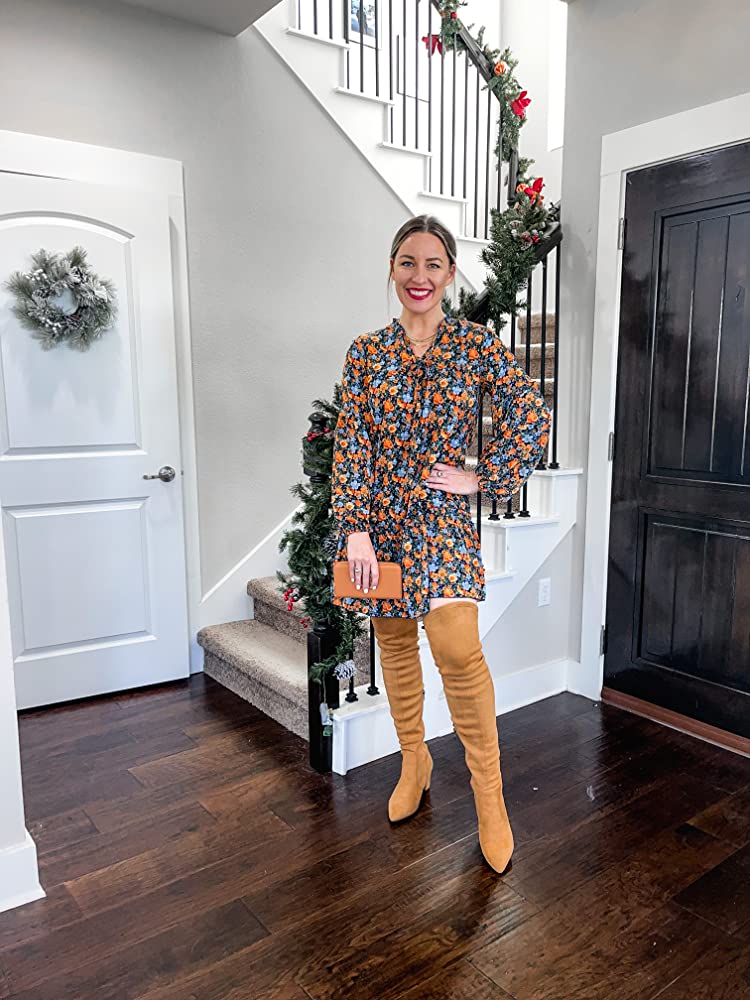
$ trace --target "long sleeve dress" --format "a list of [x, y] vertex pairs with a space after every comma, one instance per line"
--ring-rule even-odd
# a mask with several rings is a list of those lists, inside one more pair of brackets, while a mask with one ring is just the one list
[[368, 530], [378, 560], [394, 560], [402, 565], [403, 598], [382, 600], [370, 595], [346, 598], [331, 597], [333, 604], [372, 616], [422, 618], [432, 597], [470, 597], [480, 601], [486, 598], [485, 577], [480, 545], [471, 508], [472, 497], [422, 485], [436, 461], [462, 467], [477, 424], [481, 390], [490, 392], [493, 429], [475, 468], [482, 496], [504, 501], [517, 492], [536, 467], [549, 437], [550, 413], [538, 389], [492, 329], [470, 321], [444, 316], [435, 339], [422, 357], [414, 353], [397, 318], [385, 328], [356, 337], [347, 352], [342, 375], [342, 403], [335, 431], [332, 477], [332, 512], [339, 532], [335, 560], [346, 560], [348, 534]]

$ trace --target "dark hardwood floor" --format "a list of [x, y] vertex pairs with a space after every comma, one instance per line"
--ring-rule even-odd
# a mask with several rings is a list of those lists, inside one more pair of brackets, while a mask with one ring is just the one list
[[400, 769], [398, 754], [341, 776], [316, 774], [307, 765], [307, 744], [200, 674], [186, 683], [22, 715], [20, 721], [28, 824], [38, 846], [45, 899], [0, 915], [0, 998], [100, 1000], [240, 1000], [509, 1000], [742, 1000], [750, 997], [750, 759], [579, 696], [560, 695], [499, 718], [506, 798], [517, 842], [511, 869], [501, 878], [482, 861], [463, 750], [454, 734], [430, 743], [435, 762], [431, 791], [417, 816], [392, 828], [385, 806]]

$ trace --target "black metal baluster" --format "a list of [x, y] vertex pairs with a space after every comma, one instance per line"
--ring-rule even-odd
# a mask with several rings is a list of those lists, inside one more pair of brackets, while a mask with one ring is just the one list
[[375, 634], [372, 619], [370, 617], [369, 640], [369, 648], [370, 682], [367, 690], [367, 694], [373, 696], [379, 694], [379, 689], [376, 685], [376, 676], [375, 663], [376, 659], [375, 650]]
[[561, 269], [560, 262], [561, 247], [559, 243], [555, 251], [556, 256], [555, 281], [555, 327], [553, 379], [553, 394], [552, 449], [552, 459], [547, 468], [554, 469], [560, 468], [557, 458], [558, 397], [559, 357], [560, 338], [559, 334], [560, 312], [560, 273]]
[[354, 702], [358, 700], [358, 696], [355, 691], [354, 677], [351, 677], [349, 681], [349, 689], [344, 699], [348, 702]]
[[480, 118], [480, 100], [481, 84], [480, 75], [475, 68], [476, 84], [476, 110], [475, 133], [475, 163], [474, 186], [474, 237], [478, 238], [478, 215], [479, 193], [478, 187], [479, 177], [479, 140]]
[[419, 7], [417, 3], [415, 7], [415, 99], [414, 103], [415, 113], [415, 148], [419, 148], [419, 45], [420, 41], [419, 32]]
[[456, 107], [457, 103], [456, 96], [457, 61], [457, 52], [455, 44], [452, 51], [452, 90], [453, 94], [452, 105], [452, 128], [451, 141], [452, 145], [451, 156], [451, 196], [455, 197], [456, 148]]
[[464, 95], [464, 112], [463, 116], [464, 126], [464, 141], [463, 170], [463, 197], [467, 200], [468, 194], [468, 180], [467, 176], [468, 164], [468, 91], [469, 69], [469, 59], [468, 54], [465, 56]]
[[313, 11], [313, 34], [318, 36], [318, 0], [314, 0]]
[[403, 47], [403, 73], [402, 77], [403, 115], [403, 146], [406, 147], [407, 143], [407, 61], [406, 29], [407, 19], [407, 5], [406, 0], [404, 0], [403, 7], [402, 41]]
[[[531, 321], [532, 293], [533, 271], [529, 276], [527, 288], [526, 313], [526, 320], [525, 369], [530, 378], [531, 369], [530, 365], [531, 349]], [[528, 499], [527, 494], [528, 484], [525, 482], [522, 488], [521, 505], [519, 512], [519, 517], [531, 517], [530, 513], [528, 509]]]
[[445, 54], [442, 50], [440, 57], [441, 74], [440, 99], [440, 194], [444, 194], [444, 123], [445, 117], [444, 113], [445, 103]]
[[[343, 0], [343, 13], [344, 39], [348, 46], [350, 40], [350, 0]], [[347, 47], [346, 52], [346, 86], [348, 90], [351, 87], [350, 74], [350, 51]]]
[[380, 74], [379, 65], [380, 61], [379, 52], [379, 0], [376, 0], [374, 8], [375, 12], [374, 24], [375, 34], [375, 46], [374, 50], [375, 68], [375, 88], [376, 96], [380, 97]]
[[485, 239], [489, 239], [490, 205], [490, 197], [489, 193], [490, 181], [491, 141], [491, 93], [488, 89], [487, 110], [487, 149], [485, 179]]
[[[432, 30], [432, 23], [433, 5], [431, 1], [428, 6], [428, 102], [428, 152], [432, 153], [432, 117], [433, 113], [432, 94], [432, 77], [433, 69], [432, 65], [433, 57]], [[432, 191], [432, 156], [428, 157], [428, 179], [427, 190]]]
[[[516, 344], [516, 309], [514, 305], [511, 315], [510, 352], [515, 356]], [[503, 516], [503, 519], [515, 519], [515, 513], [513, 507], [513, 499], [511, 496], [506, 503], [506, 510]]]
[[360, 0], [359, 5], [358, 21], [360, 38], [360, 93], [364, 93], [364, 42], [366, 22], [363, 16], [363, 10], [364, 0]]
[[[542, 261], [542, 304], [541, 327], [540, 364], [540, 395], [545, 401], [546, 377], [546, 336], [547, 302], [548, 260], [548, 255], [545, 255]], [[545, 469], [546, 465], [542, 454], [537, 466], [538, 469]]]
[[[496, 156], [497, 176], [497, 209], [499, 213], [502, 209], [502, 160], [501, 154]], [[502, 118], [499, 114], [498, 123], [498, 149], [502, 150]]]
[[329, 39], [333, 40], [333, 0], [329, 0]]
[[[389, 99], [393, 102], [394, 98], [394, 72], [393, 59], [394, 47], [393, 24], [393, 0], [389, 0]], [[389, 108], [390, 132], [390, 142], [394, 144], [394, 105], [392, 103]]]

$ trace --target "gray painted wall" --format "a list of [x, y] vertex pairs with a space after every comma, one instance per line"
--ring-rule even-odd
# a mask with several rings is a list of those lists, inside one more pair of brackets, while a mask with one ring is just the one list
[[[591, 372], [601, 140], [605, 134], [750, 91], [750, 60], [746, 57], [750, 31], [750, 7], [745, 0], [715, 0], [710, 4], [681, 0], [577, 0], [569, 5], [565, 136], [562, 193], [565, 239], [561, 343], [562, 414], [561, 428], [563, 464], [587, 466], [590, 379], [597, 374]], [[575, 555], [577, 591], [582, 580], [583, 537], [579, 530]], [[577, 658], [579, 624], [571, 618], [571, 654]], [[581, 505], [579, 526], [586, 512]]]

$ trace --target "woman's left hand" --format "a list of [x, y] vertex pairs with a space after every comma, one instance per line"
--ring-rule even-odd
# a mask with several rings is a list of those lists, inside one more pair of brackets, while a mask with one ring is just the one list
[[477, 475], [472, 471], [442, 463], [434, 463], [431, 468], [429, 477], [424, 481], [423, 485], [456, 494], [470, 495], [476, 493], [478, 489]]

